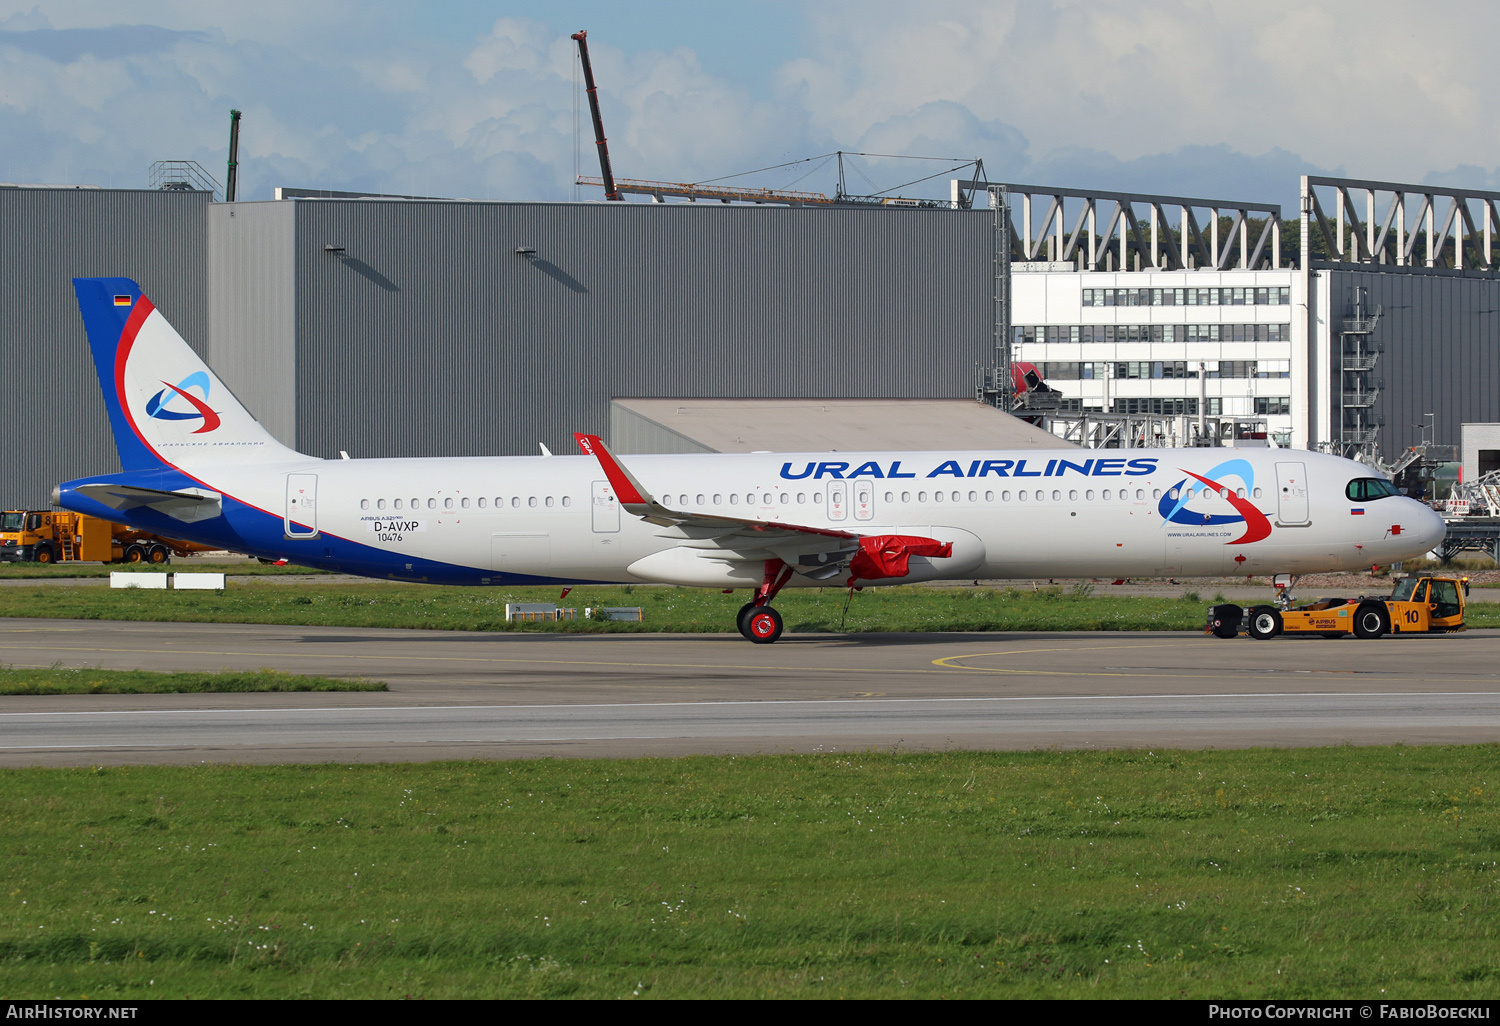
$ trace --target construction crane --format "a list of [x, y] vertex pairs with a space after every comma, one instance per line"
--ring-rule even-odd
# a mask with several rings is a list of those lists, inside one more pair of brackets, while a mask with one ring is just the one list
[[607, 200], [616, 201], [623, 199], [616, 187], [611, 168], [596, 87], [589, 57], [585, 30], [580, 30], [571, 36], [577, 43], [595, 134], [601, 168], [602, 182]]
[[[954, 206], [951, 201], [910, 198], [880, 194], [856, 195], [849, 192], [846, 185], [844, 156], [871, 156], [895, 159], [957, 159], [884, 154], [848, 154], [836, 152], [726, 177], [730, 178], [835, 158], [838, 162], [838, 180], [835, 194], [784, 189], [754, 188], [717, 184], [721, 179], [703, 183], [692, 183], [621, 179], [613, 182], [617, 193], [649, 196], [657, 202], [665, 202], [666, 196], [681, 197], [692, 201], [703, 200], [798, 206], [873, 206], [945, 209]], [[965, 168], [974, 168], [974, 178], [983, 178], [982, 160], [963, 161], [956, 167], [905, 184], [909, 185]], [[577, 184], [609, 187], [605, 181], [596, 177], [579, 175]], [[972, 195], [959, 195], [958, 207], [968, 209], [972, 204]]]
[[[626, 193], [649, 196], [657, 202], [664, 202], [667, 196], [681, 197], [694, 201], [701, 199], [726, 203], [739, 202], [801, 206], [845, 205], [944, 208], [952, 206], [950, 202], [881, 195], [853, 196], [846, 189], [843, 151], [793, 162], [799, 164], [836, 156], [838, 161], [838, 184], [834, 197], [819, 192], [731, 187], [706, 183], [688, 183], [641, 180], [616, 180], [612, 172], [597, 91], [588, 51], [586, 30], [580, 30], [569, 37], [576, 41], [593, 124], [601, 171], [601, 177], [579, 175], [576, 180], [579, 185], [603, 186], [606, 200], [620, 201]], [[974, 179], [983, 179], [982, 160], [961, 162], [960, 167], [974, 167]], [[957, 159], [953, 158], [914, 158], [885, 154], [857, 154], [861, 156], [890, 157], [905, 159]], [[958, 206], [969, 208], [972, 196], [959, 196]], [[946, 171], [916, 181], [951, 173]]]

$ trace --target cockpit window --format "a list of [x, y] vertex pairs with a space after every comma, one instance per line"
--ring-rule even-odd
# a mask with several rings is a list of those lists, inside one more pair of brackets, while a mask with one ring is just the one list
[[1361, 478], [1350, 481], [1346, 488], [1346, 495], [1351, 501], [1360, 502], [1367, 502], [1390, 496], [1396, 496], [1400, 494], [1392, 482], [1384, 479], [1370, 478]]

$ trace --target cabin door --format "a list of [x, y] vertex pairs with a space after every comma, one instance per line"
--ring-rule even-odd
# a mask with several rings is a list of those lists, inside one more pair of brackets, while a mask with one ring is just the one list
[[853, 511], [855, 521], [871, 521], [874, 517], [874, 483], [867, 479], [859, 479], [852, 483]]
[[1286, 526], [1305, 525], [1309, 523], [1309, 496], [1305, 464], [1300, 462], [1277, 462], [1276, 467], [1278, 498], [1278, 522]]
[[310, 539], [318, 537], [317, 514], [317, 474], [288, 474], [286, 482], [284, 525], [285, 536], [290, 539]]
[[594, 533], [617, 533], [620, 529], [620, 507], [616, 496], [606, 480], [598, 480], [591, 483], [592, 529]]

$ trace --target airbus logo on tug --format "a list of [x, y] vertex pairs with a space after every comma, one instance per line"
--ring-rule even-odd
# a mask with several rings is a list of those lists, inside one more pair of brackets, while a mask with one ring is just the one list
[[1157, 468], [1158, 458], [1136, 458], [1086, 459], [1078, 462], [1056, 458], [1047, 460], [1045, 466], [1031, 465], [1027, 458], [1013, 459], [973, 459], [964, 466], [960, 460], [946, 460], [925, 474], [902, 470], [902, 460], [865, 462], [853, 467], [846, 461], [807, 461], [799, 472], [793, 472], [793, 462], [784, 463], [779, 476], [786, 480], [821, 479], [851, 480], [856, 478], [901, 479], [951, 477], [961, 479], [990, 477], [1011, 478], [1061, 477], [1071, 474], [1089, 477], [1144, 476], [1154, 473]]

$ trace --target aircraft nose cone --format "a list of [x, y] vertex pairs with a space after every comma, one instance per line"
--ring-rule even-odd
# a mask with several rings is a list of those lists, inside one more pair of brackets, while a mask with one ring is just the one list
[[1424, 507], [1420, 512], [1420, 525], [1417, 530], [1424, 546], [1424, 552], [1439, 548], [1445, 539], [1447, 532], [1447, 525], [1443, 517], [1434, 510]]

